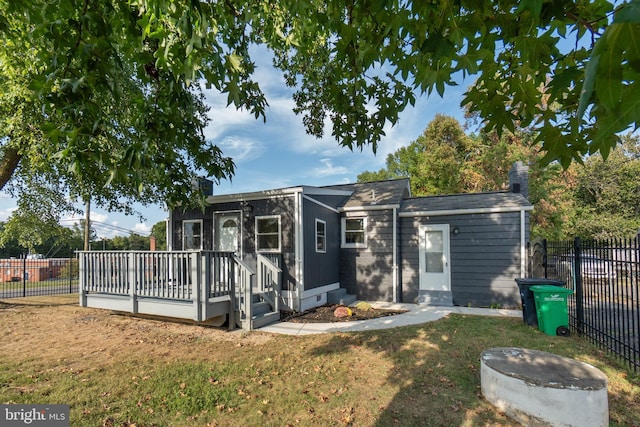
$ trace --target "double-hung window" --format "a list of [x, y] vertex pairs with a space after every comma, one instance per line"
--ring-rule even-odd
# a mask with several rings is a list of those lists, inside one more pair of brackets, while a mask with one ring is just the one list
[[280, 215], [275, 216], [268, 216], [256, 217], [256, 250], [259, 252], [281, 252], [281, 226]]
[[321, 253], [326, 253], [326, 222], [319, 219], [315, 219], [316, 229], [316, 252]]
[[202, 220], [184, 220], [183, 223], [183, 250], [202, 250]]
[[367, 217], [350, 217], [348, 218], [342, 217], [342, 247], [351, 248], [367, 248], [367, 237], [366, 233], [367, 225]]

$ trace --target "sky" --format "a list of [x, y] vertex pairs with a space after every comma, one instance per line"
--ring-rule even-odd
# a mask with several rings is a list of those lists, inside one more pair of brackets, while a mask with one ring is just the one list
[[[464, 114], [460, 104], [464, 90], [472, 81], [464, 81], [458, 86], [446, 87], [443, 99], [435, 92], [430, 96], [418, 95], [414, 107], [409, 105], [400, 115], [398, 123], [394, 126], [387, 125], [384, 136], [378, 146], [376, 155], [370, 147], [352, 151], [339, 145], [332, 137], [329, 127], [322, 140], [305, 134], [301, 116], [296, 116], [293, 112], [294, 103], [291, 97], [292, 91], [286, 87], [280, 72], [272, 67], [268, 55], [258, 55], [255, 59], [257, 63], [256, 77], [269, 102], [266, 112], [266, 124], [261, 118], [257, 119], [250, 113], [226, 106], [226, 95], [206, 92], [206, 102], [210, 107], [209, 116], [211, 120], [205, 131], [205, 136], [221, 148], [225, 156], [233, 157], [237, 170], [231, 180], [224, 180], [214, 187], [214, 194], [226, 194], [257, 191], [303, 185], [318, 186], [355, 182], [358, 174], [366, 170], [376, 171], [384, 167], [387, 155], [416, 140], [436, 114], [445, 114], [456, 118], [464, 124]], [[117, 235], [127, 235], [132, 232], [147, 236], [154, 224], [167, 218], [169, 213], [161, 206], [145, 207], [134, 204], [135, 209], [142, 213], [146, 221], [140, 222], [138, 216], [128, 216], [93, 207], [90, 213], [93, 225], [99, 238], [111, 238]], [[8, 195], [0, 192], [0, 221], [6, 221], [16, 204]], [[80, 220], [81, 216], [63, 218], [62, 224], [68, 226]]]

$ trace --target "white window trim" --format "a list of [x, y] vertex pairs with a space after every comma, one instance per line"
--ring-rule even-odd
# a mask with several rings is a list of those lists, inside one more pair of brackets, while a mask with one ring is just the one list
[[182, 249], [185, 250], [186, 245], [186, 241], [185, 224], [190, 223], [199, 223], [200, 225], [200, 247], [195, 249], [189, 249], [192, 250], [202, 250], [203, 248], [203, 239], [204, 235], [203, 231], [203, 221], [204, 220], [201, 219], [197, 220], [183, 220], [182, 223]]
[[[355, 216], [351, 217], [341, 217], [341, 248], [367, 248], [368, 244], [367, 229], [367, 216]], [[364, 243], [346, 243], [346, 220], [356, 220], [361, 218], [363, 221], [363, 225]]]
[[[326, 221], [321, 220], [316, 218], [315, 221], [315, 245], [316, 253], [326, 253], [327, 251], [327, 228]], [[318, 240], [319, 236], [318, 231], [318, 223], [323, 224], [324, 229], [324, 233], [322, 236], [324, 244], [324, 245], [323, 249], [318, 249]]]
[[[255, 244], [257, 253], [281, 253], [282, 243], [282, 232], [281, 215], [268, 215], [264, 216], [255, 216]], [[258, 246], [258, 221], [261, 219], [271, 219], [276, 217], [278, 221], [278, 249], [260, 249]]]

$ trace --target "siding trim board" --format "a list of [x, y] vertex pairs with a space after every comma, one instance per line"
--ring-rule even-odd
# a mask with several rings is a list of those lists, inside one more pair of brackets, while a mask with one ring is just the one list
[[354, 212], [367, 211], [382, 210], [386, 210], [399, 209], [401, 205], [395, 204], [391, 205], [377, 205], [359, 206], [343, 207], [339, 208], [339, 212]]
[[293, 305], [294, 310], [300, 310], [302, 303], [302, 294], [305, 288], [304, 273], [304, 235], [303, 228], [304, 216], [303, 207], [303, 195], [302, 191], [298, 191], [295, 195], [294, 206], [294, 219], [295, 223], [294, 228], [294, 247], [295, 277], [297, 284], [295, 292], [297, 294]]
[[522, 212], [527, 211], [532, 211], [534, 206], [518, 206], [516, 207], [499, 207], [491, 208], [469, 209], [438, 210], [436, 211], [410, 211], [400, 212], [399, 217], [425, 217], [436, 216], [459, 215], [481, 214], [496, 213]]

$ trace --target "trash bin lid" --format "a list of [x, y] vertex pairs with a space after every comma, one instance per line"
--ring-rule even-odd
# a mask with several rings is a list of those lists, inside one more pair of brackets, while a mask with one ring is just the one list
[[528, 286], [535, 285], [547, 285], [564, 286], [566, 281], [553, 279], [544, 278], [516, 278], [515, 280], [518, 285], [524, 285]]
[[555, 286], [545, 285], [535, 285], [537, 286], [532, 286], [531, 285], [530, 290], [535, 293], [545, 293], [543, 292], [555, 293], [572, 294], [573, 290], [565, 288]]

